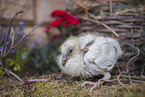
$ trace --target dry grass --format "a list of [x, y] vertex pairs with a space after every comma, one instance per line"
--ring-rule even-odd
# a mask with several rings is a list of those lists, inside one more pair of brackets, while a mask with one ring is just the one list
[[32, 96], [35, 97], [71, 97], [144, 97], [145, 94], [143, 94], [145, 90], [145, 88], [144, 90], [145, 85], [133, 85], [135, 84], [129, 85], [126, 84], [126, 85], [131, 91], [131, 93], [126, 92], [121, 85], [112, 85], [110, 86], [106, 85], [102, 86], [99, 88], [95, 88], [90, 95], [90, 91], [89, 91], [92, 86], [90, 85], [85, 85], [85, 86], [81, 88], [81, 84], [85, 81], [67, 81], [63, 80], [59, 82], [44, 82], [28, 83], [24, 83], [26, 84], [16, 86], [14, 82], [12, 82], [7, 78], [1, 78], [0, 81], [0, 96], [3, 97], [7, 96], [16, 97]]

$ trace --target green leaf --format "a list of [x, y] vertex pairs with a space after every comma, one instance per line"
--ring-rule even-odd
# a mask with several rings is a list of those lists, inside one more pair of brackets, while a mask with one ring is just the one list
[[15, 65], [13, 68], [14, 71], [17, 71], [17, 67]]
[[10, 66], [14, 66], [15, 62], [16, 61], [10, 58], [7, 58], [7, 63], [8, 61]]
[[17, 66], [17, 71], [20, 71], [21, 69], [21, 68], [20, 64], [15, 65]]

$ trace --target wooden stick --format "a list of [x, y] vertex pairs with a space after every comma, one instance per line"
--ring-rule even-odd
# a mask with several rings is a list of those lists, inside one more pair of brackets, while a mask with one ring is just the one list
[[138, 53], [136, 54], [138, 55], [136, 55], [130, 59], [127, 63], [126, 68], [126, 72], [129, 72], [128, 67], [131, 61], [140, 55], [140, 51], [138, 47], [136, 47]]
[[115, 32], [115, 31], [105, 24], [97, 20], [95, 20], [88, 18], [80, 16], [77, 16], [80, 18], [84, 20], [90, 21], [98, 24], [102, 25], [109, 30], [118, 37], [120, 36]]
[[110, 16], [112, 16], [112, 0], [110, 0]]
[[17, 75], [13, 72], [5, 68], [5, 70], [7, 73], [12, 75], [17, 78], [20, 82], [24, 83], [24, 81]]
[[119, 83], [120, 84], [125, 88], [123, 89], [127, 90], [130, 94], [130, 92], [129, 88], [124, 85], [120, 80], [120, 76], [121, 77], [123, 72], [121, 73], [117, 76], [117, 79]]

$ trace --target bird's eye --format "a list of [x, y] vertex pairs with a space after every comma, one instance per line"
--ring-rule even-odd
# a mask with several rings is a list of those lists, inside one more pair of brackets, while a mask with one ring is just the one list
[[71, 54], [73, 52], [73, 48], [70, 48], [69, 50], [69, 54]]
[[68, 52], [71, 53], [72, 53], [73, 50], [72, 49]]

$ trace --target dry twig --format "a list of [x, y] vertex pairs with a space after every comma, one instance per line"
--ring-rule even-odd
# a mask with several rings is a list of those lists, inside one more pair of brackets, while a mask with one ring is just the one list
[[[23, 36], [19, 41], [19, 42], [14, 45], [14, 36], [13, 34], [12, 40], [12, 44], [10, 48], [6, 54], [3, 54], [1, 55], [2, 59], [8, 55], [12, 50], [13, 49], [17, 47], [27, 36], [37, 28], [38, 28], [38, 25], [36, 25], [32, 30], [25, 35], [23, 35]], [[24, 83], [24, 81], [17, 75], [13, 72], [5, 68], [4, 67], [2, 64], [3, 67], [2, 68], [6, 71], [9, 76], [11, 76], [9, 74], [13, 75], [13, 76], [19, 80], [20, 82]]]
[[100, 25], [102, 25], [109, 30], [118, 37], [120, 36], [115, 32], [115, 31], [105, 24], [97, 20], [94, 20], [86, 17], [78, 16], [80, 18], [84, 20], [90, 21], [96, 23]]
[[[101, 79], [96, 83], [101, 83], [101, 80], [102, 82], [103, 80], [102, 84], [104, 82], [109, 82], [118, 81], [118, 82], [126, 91], [127, 89], [127, 93], [128, 91], [130, 94], [130, 92], [129, 88], [124, 85], [126, 84], [123, 84], [120, 80], [120, 78], [124, 72], [125, 74], [127, 73], [123, 71], [123, 72], [119, 72], [121, 73], [117, 76], [118, 77], [111, 80], [107, 80]], [[127, 76], [127, 78], [128, 76], [130, 81], [132, 84], [131, 78], [129, 76], [131, 75]], [[100, 84], [96, 84], [98, 85], [99, 88], [100, 86]], [[137, 79], [137, 81], [138, 81], [138, 80]]]
[[4, 47], [6, 47], [6, 43], [10, 34], [11, 30], [12, 23], [15, 18], [20, 14], [24, 12], [22, 11], [17, 12], [11, 19], [10, 19], [8, 31], [7, 36], [5, 40], [1, 54], [1, 58], [4, 53]]
[[121, 72], [117, 77], [117, 82], [118, 80], [119, 84], [123, 86], [125, 90], [127, 90], [130, 94], [130, 92], [129, 88], [124, 85], [120, 80], [120, 77], [123, 75], [121, 74], [126, 72]]
[[130, 75], [128, 75], [130, 83], [132, 84], [132, 80]]
[[112, 0], [110, 0], [110, 16], [112, 16]]
[[5, 68], [3, 69], [8, 73], [6, 74], [10, 74], [16, 77], [19, 81], [23, 83], [24, 82], [21, 78], [11, 71]]
[[129, 72], [128, 67], [131, 61], [133, 60], [140, 55], [140, 51], [138, 47], [136, 47], [137, 51], [138, 51], [137, 55], [136, 55], [130, 59], [127, 63], [126, 68], [126, 72]]
[[11, 32], [12, 23], [15, 18], [20, 14], [24, 12], [22, 11], [17, 12], [10, 20], [9, 25], [9, 26], [6, 39], [5, 39], [2, 51], [0, 56], [1, 58], [2, 64], [1, 65], [3, 70], [5, 70], [8, 76], [11, 78], [10, 74], [14, 76], [16, 78], [21, 82], [24, 83], [24, 81], [18, 76], [13, 72], [9, 70], [4, 67], [4, 58], [14, 49], [23, 41], [26, 37], [38, 27], [38, 25], [35, 26], [31, 31], [26, 34], [24, 34], [20, 40], [15, 44], [14, 42], [15, 38], [15, 33], [12, 33], [12, 38], [11, 42], [8, 42], [12, 44], [11, 45], [9, 49], [7, 47], [8, 43], [7, 45], [8, 38]]

